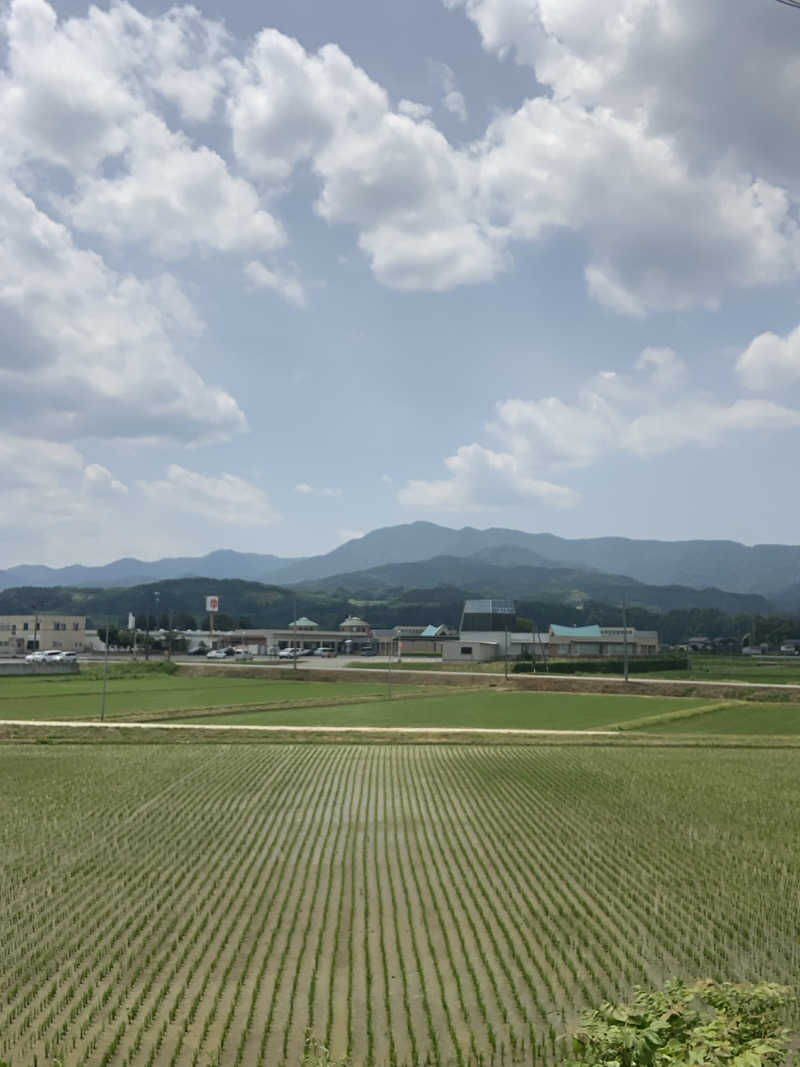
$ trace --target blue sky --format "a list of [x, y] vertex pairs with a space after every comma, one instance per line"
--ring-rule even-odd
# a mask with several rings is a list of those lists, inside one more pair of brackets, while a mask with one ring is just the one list
[[568, 536], [707, 537], [796, 543], [800, 505], [794, 492], [800, 401], [798, 48], [800, 15], [771, 0], [669, 0], [416, 0], [400, 6], [356, 0], [170, 5], [12, 0], [3, 6], [0, 93], [0, 526], [3, 562], [98, 563], [124, 555], [198, 554], [219, 547], [293, 555], [321, 552], [374, 527], [423, 518], [452, 525], [501, 525]]

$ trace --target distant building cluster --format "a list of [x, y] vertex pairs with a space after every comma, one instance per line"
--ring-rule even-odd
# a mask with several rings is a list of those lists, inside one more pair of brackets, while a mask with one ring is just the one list
[[[324, 629], [315, 621], [302, 615], [282, 628], [251, 628], [226, 631], [184, 630], [175, 633], [186, 641], [188, 652], [231, 646], [259, 655], [277, 655], [289, 648], [308, 654], [320, 651], [332, 655], [363, 654], [441, 656], [444, 661], [477, 662], [497, 659], [595, 657], [649, 656], [659, 652], [659, 640], [656, 631], [641, 631], [633, 628], [590, 626], [573, 627], [551, 624], [546, 631], [522, 630], [518, 627], [515, 603], [509, 599], [466, 600], [457, 631], [441, 624], [401, 625], [386, 629], [374, 628], [359, 616], [349, 615], [335, 629]], [[42, 613], [0, 616], [0, 657], [20, 656], [38, 649], [57, 649], [65, 651], [101, 651], [104, 647], [101, 633], [86, 630], [85, 616]]]
[[656, 631], [641, 631], [631, 627], [603, 627], [596, 625], [573, 627], [551, 624], [546, 631], [518, 630], [516, 623], [516, 610], [514, 602], [508, 599], [487, 599], [465, 601], [457, 639], [447, 642], [443, 649], [443, 659], [450, 661], [477, 662], [496, 659], [539, 658], [543, 659], [600, 657], [619, 658], [627, 653], [630, 657], [656, 655], [659, 650], [659, 639]]

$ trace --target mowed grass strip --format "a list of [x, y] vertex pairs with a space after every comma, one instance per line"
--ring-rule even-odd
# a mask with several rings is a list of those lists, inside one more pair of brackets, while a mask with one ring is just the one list
[[699, 708], [698, 713], [684, 717], [666, 718], [660, 721], [639, 724], [635, 727], [638, 732], [656, 733], [665, 735], [686, 734], [770, 736], [800, 736], [800, 704], [761, 703], [753, 702], [729, 702], [715, 705], [709, 712]]
[[501, 729], [582, 730], [603, 727], [631, 719], [661, 715], [678, 710], [702, 706], [706, 701], [698, 699], [536, 692], [502, 692], [481, 690], [473, 692], [453, 692], [446, 695], [428, 696], [361, 704], [289, 708], [225, 713], [221, 715], [189, 716], [174, 720], [186, 723], [216, 723], [236, 725], [282, 725], [368, 727], [423, 727]]
[[[139, 713], [210, 708], [242, 704], [276, 704], [320, 700], [334, 703], [383, 695], [387, 688], [381, 683], [283, 681], [257, 678], [201, 677], [159, 675], [150, 677], [113, 679], [108, 682], [105, 718], [132, 717]], [[102, 682], [82, 679], [78, 676], [40, 681], [37, 677], [0, 679], [0, 719], [69, 721], [74, 720], [90, 721], [100, 718]], [[395, 686], [395, 692], [413, 692], [419, 689], [418, 685]]]

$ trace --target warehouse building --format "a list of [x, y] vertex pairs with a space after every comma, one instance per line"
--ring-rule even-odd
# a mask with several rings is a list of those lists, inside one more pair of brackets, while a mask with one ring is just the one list
[[19, 656], [35, 650], [58, 649], [64, 651], [82, 651], [85, 643], [86, 623], [85, 616], [69, 615], [54, 613], [28, 613], [30, 614], [0, 615], [0, 656]]

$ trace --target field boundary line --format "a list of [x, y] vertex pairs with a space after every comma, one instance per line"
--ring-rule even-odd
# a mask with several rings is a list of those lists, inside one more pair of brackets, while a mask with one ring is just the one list
[[621, 731], [628, 731], [635, 730], [641, 727], [648, 727], [660, 724], [694, 718], [732, 707], [746, 707], [749, 701], [728, 699], [714, 702], [689, 709], [678, 709], [651, 716], [642, 716], [612, 724], [606, 728]]
[[[174, 718], [189, 717], [194, 718], [262, 711], [266, 712], [320, 707], [324, 708], [376, 703], [386, 703], [390, 701], [384, 694], [354, 695], [352, 699], [342, 698], [332, 700], [328, 697], [317, 697], [304, 700], [295, 700], [272, 702], [260, 702], [249, 704], [225, 704], [214, 706], [189, 707], [174, 709], [165, 709], [142, 713], [132, 712], [112, 717], [109, 721], [131, 724], [157, 722], [168, 722]], [[461, 694], [457, 691], [430, 692], [430, 687], [427, 691], [395, 694], [391, 697], [391, 701], [419, 699], [434, 697], [455, 697]]]
[[371, 743], [483, 745], [545, 744], [550, 745], [566, 744], [646, 747], [800, 748], [800, 735], [675, 735], [639, 734], [632, 731], [608, 730], [549, 730], [545, 729], [454, 727], [316, 726], [150, 723], [8, 720], [0, 720], [0, 743], [216, 743]]

